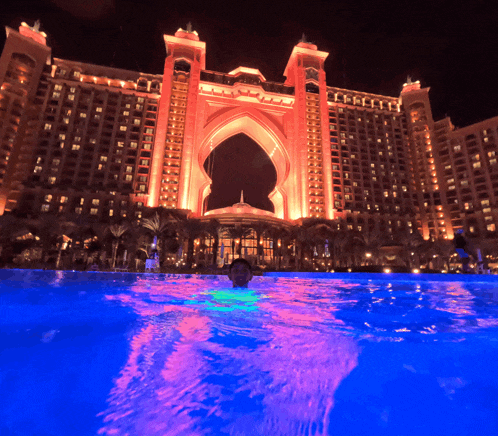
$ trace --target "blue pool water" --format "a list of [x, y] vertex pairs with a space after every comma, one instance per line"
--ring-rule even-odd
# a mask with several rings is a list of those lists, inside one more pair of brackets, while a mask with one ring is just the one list
[[496, 278], [383, 275], [339, 275], [301, 278], [287, 277], [255, 277], [248, 290], [232, 290], [226, 277], [0, 270], [0, 435], [129, 435], [273, 435], [480, 435], [498, 435], [498, 282]]

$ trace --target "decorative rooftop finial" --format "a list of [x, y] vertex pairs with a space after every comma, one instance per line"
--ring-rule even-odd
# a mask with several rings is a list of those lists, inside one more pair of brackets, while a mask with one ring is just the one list
[[407, 78], [407, 85], [411, 85], [413, 83], [411, 79], [411, 76], [408, 75]]
[[308, 42], [304, 33], [303, 32], [301, 40], [299, 42], [305, 43], [309, 43]]
[[244, 203], [243, 192], [243, 190], [241, 190], [241, 194], [240, 203]]
[[189, 33], [193, 33], [192, 29], [192, 25], [190, 21], [189, 23], [188, 21], [186, 31]]
[[36, 31], [37, 32], [41, 31], [40, 30], [41, 23], [40, 20], [36, 20], [32, 28], [32, 30]]

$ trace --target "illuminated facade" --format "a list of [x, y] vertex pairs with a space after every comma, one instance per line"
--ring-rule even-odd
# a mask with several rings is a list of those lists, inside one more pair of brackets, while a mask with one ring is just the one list
[[343, 218], [351, 229], [388, 232], [420, 230], [425, 238], [453, 237], [453, 229], [463, 226], [476, 232], [495, 232], [497, 223], [496, 136], [498, 117], [456, 131], [449, 120], [433, 121], [427, 89], [408, 80], [399, 97], [382, 96], [327, 86], [323, 63], [328, 55], [304, 40], [295, 45], [284, 72], [285, 83], [268, 82], [258, 70], [241, 66], [228, 74], [205, 70], [206, 47], [195, 31], [179, 29], [174, 36], [164, 35], [167, 53], [163, 75], [148, 74], [52, 58], [44, 33], [23, 23], [18, 32], [7, 27], [7, 41], [0, 59], [0, 142], [0, 212], [26, 207], [33, 212], [67, 212], [102, 217], [129, 216], [140, 218], [144, 208], [157, 206], [188, 210], [195, 216], [203, 216], [212, 181], [203, 166], [208, 156], [223, 141], [241, 132], [251, 138], [266, 151], [276, 170], [277, 182], [269, 197], [274, 206], [273, 217], [290, 222], [304, 218]]

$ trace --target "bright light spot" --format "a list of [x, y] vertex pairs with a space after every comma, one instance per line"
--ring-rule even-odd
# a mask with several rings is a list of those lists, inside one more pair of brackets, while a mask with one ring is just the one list
[[389, 268], [384, 268], [383, 272], [386, 273], [391, 273], [391, 269]]
[[420, 273], [419, 269], [416, 269], [416, 268], [411, 271], [416, 274]]

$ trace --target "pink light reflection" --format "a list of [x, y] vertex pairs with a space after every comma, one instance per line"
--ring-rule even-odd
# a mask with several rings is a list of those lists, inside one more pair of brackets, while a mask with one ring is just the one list
[[[323, 328], [323, 323], [337, 324], [331, 305], [320, 300], [311, 305], [309, 286], [296, 286], [265, 290], [266, 294], [255, 303], [258, 307], [257, 315], [251, 328], [230, 324], [230, 318], [225, 318], [217, 312], [203, 311], [201, 304], [178, 305], [162, 304], [161, 293], [145, 285], [139, 284], [133, 288], [134, 296], [124, 294], [108, 297], [133, 308], [145, 323], [131, 338], [128, 360], [116, 380], [109, 398], [109, 407], [99, 415], [104, 416], [104, 425], [98, 432], [102, 435], [200, 435], [212, 433], [213, 429], [204, 428], [207, 418], [213, 415], [221, 419], [228, 434], [239, 434], [250, 421], [261, 434], [292, 436], [300, 428], [310, 428], [314, 424], [327, 430], [329, 414], [334, 404], [334, 392], [357, 364], [358, 348], [353, 339]], [[258, 413], [249, 418], [238, 412], [235, 404], [231, 406], [237, 393], [260, 399]], [[185, 286], [163, 286], [164, 293], [175, 298], [194, 299], [190, 283]], [[224, 341], [226, 336], [237, 339], [241, 334], [259, 338], [260, 343], [254, 348]], [[195, 283], [195, 294], [210, 294], [206, 284]], [[227, 375], [237, 383], [227, 387], [220, 381]], [[149, 303], [142, 299], [142, 294], [147, 296]]]

